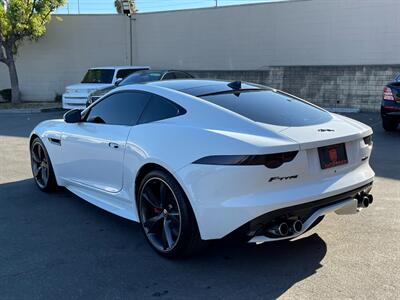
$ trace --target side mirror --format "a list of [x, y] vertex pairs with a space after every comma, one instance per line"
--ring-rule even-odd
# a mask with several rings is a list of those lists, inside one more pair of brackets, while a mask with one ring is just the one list
[[117, 78], [114, 84], [116, 86], [118, 86], [121, 82], [123, 79], [124, 78]]
[[65, 122], [68, 123], [79, 123], [82, 119], [81, 114], [81, 110], [79, 109], [72, 109], [65, 113], [63, 117]]

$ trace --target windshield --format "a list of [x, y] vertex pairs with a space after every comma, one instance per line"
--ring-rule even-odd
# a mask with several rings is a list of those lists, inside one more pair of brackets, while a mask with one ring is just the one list
[[156, 81], [160, 80], [163, 74], [163, 72], [156, 72], [153, 71], [149, 72], [138, 72], [131, 75], [124, 79], [119, 85], [120, 86], [131, 84], [141, 83], [145, 82]]
[[271, 91], [261, 90], [259, 91], [253, 91], [217, 94], [206, 96], [202, 96], [201, 98], [237, 113], [256, 122], [282, 126], [303, 126], [320, 124], [328, 121], [332, 118], [329, 113], [306, 102], [282, 93]]
[[90, 69], [85, 75], [81, 83], [98, 83], [111, 84], [113, 79], [115, 70], [111, 69]]

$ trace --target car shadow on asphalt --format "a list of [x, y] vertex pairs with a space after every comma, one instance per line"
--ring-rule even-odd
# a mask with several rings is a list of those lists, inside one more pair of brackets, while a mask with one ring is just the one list
[[[145, 240], [139, 224], [124, 219], [107, 212], [88, 203], [64, 189], [52, 194], [41, 193], [30, 178], [22, 181], [0, 184], [0, 221], [1, 242], [0, 256], [4, 265], [0, 274], [0, 278], [7, 278], [7, 291], [23, 290], [26, 296], [33, 284], [45, 296], [57, 297], [63, 294], [54, 294], [57, 290], [47, 288], [47, 284], [60, 287], [75, 285], [78, 277], [80, 291], [106, 294], [111, 290], [121, 297], [130, 295], [155, 296], [181, 297], [187, 294], [188, 287], [193, 295], [220, 296], [237, 295], [240, 299], [250, 295], [256, 296], [255, 291], [263, 291], [257, 297], [270, 298], [277, 298], [292, 286], [312, 275], [322, 266], [321, 262], [327, 251], [327, 245], [315, 232], [291, 242], [278, 242], [259, 245], [237, 243], [231, 240], [223, 240], [211, 242], [209, 247], [196, 256], [176, 261], [163, 259], [151, 249]], [[41, 271], [36, 277], [31, 274], [31, 268], [36, 265]], [[11, 276], [15, 273], [24, 274], [30, 279], [25, 281], [23, 276]], [[107, 281], [103, 286], [96, 283], [102, 280]], [[55, 272], [63, 276], [50, 276]], [[29, 263], [24, 262], [28, 255]], [[125, 278], [123, 286], [121, 278]], [[133, 281], [125, 281], [130, 277]]]

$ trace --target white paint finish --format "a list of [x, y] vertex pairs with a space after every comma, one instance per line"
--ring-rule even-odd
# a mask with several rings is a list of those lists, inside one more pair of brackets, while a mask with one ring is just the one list
[[[135, 64], [149, 65], [155, 68], [206, 70], [238, 70], [259, 69], [267, 66], [320, 65], [399, 64], [400, 34], [400, 0], [313, 0], [262, 4], [156, 13], [136, 14], [133, 23], [133, 56]], [[128, 64], [130, 55], [129, 22], [128, 18], [120, 15], [62, 15], [63, 22], [52, 21], [45, 36], [37, 42], [26, 42], [21, 48], [17, 61], [23, 99], [31, 100], [53, 100], [56, 93], [62, 94], [66, 85], [78, 82], [83, 73], [90, 67], [102, 65], [113, 65]], [[9, 87], [8, 73], [5, 64], [0, 64], [0, 89]]]
[[79, 124], [65, 124], [65, 132], [61, 136], [61, 141], [63, 152], [62, 158], [57, 162], [59, 165], [59, 176], [64, 179], [72, 180], [86, 185], [95, 188], [114, 193], [122, 190], [123, 180], [123, 165], [126, 141], [132, 127], [126, 126], [99, 124], [83, 122]]
[[[132, 220], [138, 221], [135, 197], [135, 180], [139, 169], [147, 163], [159, 164], [170, 172], [182, 187], [192, 205], [203, 239], [221, 238], [247, 222], [267, 212], [337, 195], [365, 185], [373, 180], [374, 174], [365, 156], [370, 156], [373, 147], [365, 144], [362, 138], [372, 133], [371, 128], [361, 123], [332, 115], [332, 120], [325, 124], [335, 131], [329, 133], [331, 137], [320, 142], [313, 126], [296, 127], [296, 141], [285, 136], [280, 127], [266, 127], [212, 104], [185, 94], [152, 84], [120, 87], [115, 90], [140, 90], [158, 94], [178, 103], [188, 111], [185, 115], [152, 123], [130, 127], [82, 123], [67, 124], [60, 120], [42, 122], [32, 132], [42, 138], [53, 163], [58, 182], [86, 200], [113, 213]], [[276, 169], [270, 169], [263, 166], [227, 166], [192, 164], [196, 159], [212, 155], [240, 155], [274, 153], [299, 150], [294, 160]], [[320, 170], [316, 147], [332, 144], [345, 141], [349, 164], [325, 170]], [[283, 181], [268, 181], [273, 176], [285, 177], [298, 174], [298, 177]], [[50, 143], [47, 137], [61, 137], [61, 147]], [[120, 149], [110, 149], [106, 142], [114, 142], [120, 145]], [[303, 147], [303, 136], [307, 147]], [[341, 130], [345, 127], [348, 133]]]

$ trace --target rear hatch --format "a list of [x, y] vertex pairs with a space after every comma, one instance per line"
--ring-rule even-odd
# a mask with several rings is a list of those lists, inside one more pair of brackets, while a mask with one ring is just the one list
[[332, 119], [326, 123], [307, 126], [289, 127], [279, 132], [281, 134], [299, 143], [300, 145], [300, 149], [306, 150], [307, 149], [316, 148], [332, 144], [345, 143], [356, 140], [362, 139], [368, 132], [372, 133], [372, 130], [367, 126], [349, 118], [333, 115]]
[[332, 114], [331, 120], [325, 123], [307, 126], [287, 127], [278, 133], [298, 143], [300, 150], [299, 157], [306, 158], [302, 171], [303, 177], [311, 179], [335, 176], [356, 168], [367, 161], [371, 150], [368, 144], [370, 141], [364, 141], [364, 137], [368, 136], [372, 134], [371, 128], [357, 121], [338, 115]]

